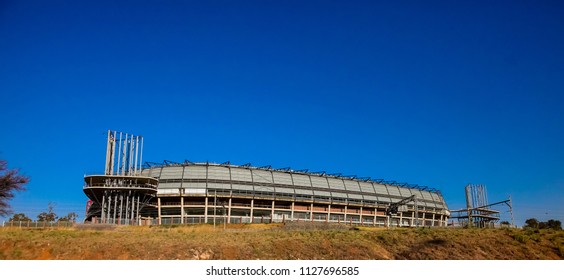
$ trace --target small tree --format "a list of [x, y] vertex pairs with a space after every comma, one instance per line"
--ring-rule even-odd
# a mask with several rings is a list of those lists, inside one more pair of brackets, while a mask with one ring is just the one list
[[78, 216], [76, 213], [72, 212], [71, 212], [64, 216], [59, 218], [58, 221], [65, 222], [76, 222], [76, 220]]
[[17, 213], [12, 216], [9, 221], [12, 222], [21, 222], [19, 221], [26, 222], [30, 221], [32, 220], [23, 213]]
[[6, 216], [11, 214], [11, 209], [8, 203], [8, 201], [14, 197], [14, 191], [21, 191], [25, 190], [24, 185], [29, 182], [29, 178], [25, 176], [17, 174], [20, 171], [13, 169], [8, 171], [7, 162], [4, 160], [0, 160], [0, 216]]
[[538, 220], [534, 218], [530, 218], [525, 221], [525, 227], [527, 227], [537, 229], [539, 228], [539, 224]]
[[562, 228], [561, 221], [557, 220], [555, 220], [551, 219], [547, 221], [547, 228], [557, 230], [562, 230]]
[[51, 203], [49, 203], [48, 208], [46, 212], [42, 212], [37, 216], [38, 220], [39, 221], [52, 222], [56, 220], [57, 220], [57, 216], [54, 211], [54, 205]]

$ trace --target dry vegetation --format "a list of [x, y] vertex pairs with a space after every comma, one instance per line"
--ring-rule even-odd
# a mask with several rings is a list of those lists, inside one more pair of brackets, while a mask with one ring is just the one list
[[259, 224], [231, 225], [224, 231], [222, 226], [201, 225], [168, 227], [163, 226], [157, 227], [89, 227], [85, 226], [63, 229], [34, 229], [0, 228], [0, 259], [61, 259], [65, 260], [84, 259], [103, 259], [108, 260], [125, 259], [142, 260], [205, 259], [266, 259], [270, 260], [279, 259], [289, 260], [300, 259], [312, 260], [329, 259], [433, 259], [437, 260], [460, 259], [465, 260], [564, 259], [564, 231], [505, 229], [459, 229], [445, 228], [431, 229], [427, 228], [407, 229], [347, 228], [343, 226], [303, 225]]

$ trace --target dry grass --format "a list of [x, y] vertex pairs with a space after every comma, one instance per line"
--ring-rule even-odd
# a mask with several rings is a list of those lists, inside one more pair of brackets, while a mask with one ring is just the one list
[[204, 259], [245, 259], [282, 259], [286, 260], [301, 259], [311, 260], [326, 259], [433, 259], [443, 260], [452, 259], [564, 259], [564, 231], [532, 231], [512, 229], [449, 229], [445, 228], [431, 229], [426, 228], [406, 229], [358, 228], [351, 230], [346, 227], [323, 229], [315, 226], [270, 224], [245, 224], [241, 225], [230, 225], [224, 230], [220, 224], [215, 228], [211, 225], [144, 227], [81, 227], [65, 229], [28, 229], [6, 228], [0, 229], [0, 259], [106, 259], [110, 260], [125, 259], [143, 260]]

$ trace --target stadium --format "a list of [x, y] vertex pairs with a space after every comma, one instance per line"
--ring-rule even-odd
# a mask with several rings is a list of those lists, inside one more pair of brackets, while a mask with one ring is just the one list
[[293, 170], [289, 168], [255, 167], [249, 164], [235, 165], [228, 162], [220, 164], [215, 163], [171, 162], [141, 164], [143, 141], [142, 137], [108, 131], [105, 175], [85, 175], [84, 191], [90, 200], [87, 207], [86, 220], [93, 223], [132, 224], [250, 223], [268, 223], [298, 221], [355, 224], [353, 225], [408, 227], [419, 226], [437, 227], [446, 226], [450, 213], [441, 192], [431, 188], [405, 183], [322, 172], [311, 172], [307, 170]]

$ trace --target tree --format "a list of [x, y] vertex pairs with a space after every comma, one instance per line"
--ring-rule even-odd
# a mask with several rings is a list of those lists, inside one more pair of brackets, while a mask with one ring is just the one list
[[37, 217], [38, 221], [52, 222], [56, 220], [57, 220], [57, 216], [54, 211], [54, 205], [51, 203], [49, 203], [48, 208], [46, 212], [41, 212]]
[[9, 221], [12, 222], [12, 221], [17, 222], [21, 222], [19, 221], [26, 222], [30, 221], [32, 220], [23, 213], [17, 213], [12, 216]]
[[70, 212], [65, 216], [59, 218], [58, 221], [65, 222], [75, 222], [79, 215], [74, 212]]
[[0, 160], [0, 216], [6, 216], [12, 213], [10, 206], [9, 207], [8, 201], [14, 197], [14, 191], [24, 191], [25, 189], [24, 185], [29, 182], [29, 178], [25, 176], [18, 174], [19, 170], [15, 169], [9, 170], [7, 166], [7, 162], [4, 160]]
[[530, 218], [525, 221], [525, 227], [527, 227], [537, 229], [539, 228], [539, 224], [538, 220], [534, 218]]
[[562, 228], [561, 221], [557, 220], [555, 220], [551, 219], [547, 221], [547, 228], [557, 230], [562, 230]]

